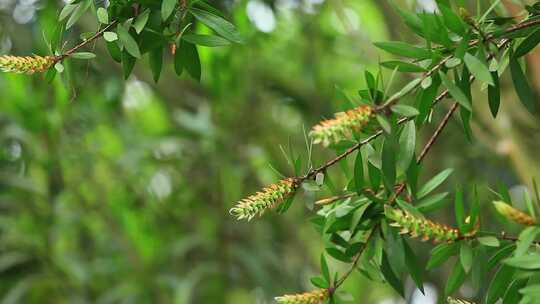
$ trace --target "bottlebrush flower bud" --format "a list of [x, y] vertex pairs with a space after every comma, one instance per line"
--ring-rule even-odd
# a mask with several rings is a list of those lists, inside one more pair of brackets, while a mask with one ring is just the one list
[[475, 303], [471, 302], [460, 299], [449, 297], [447, 299], [447, 303], [450, 304], [473, 304]]
[[286, 295], [275, 298], [276, 302], [282, 304], [322, 304], [324, 300], [325, 300], [329, 297], [329, 293], [328, 289], [319, 289], [313, 291], [300, 294], [290, 295]]
[[230, 209], [230, 214], [236, 217], [238, 220], [246, 218], [250, 220], [257, 215], [261, 216], [266, 210], [274, 208], [283, 202], [287, 198], [294, 194], [299, 184], [298, 180], [294, 178], [287, 178], [265, 188], [261, 191], [255, 194], [241, 200], [236, 205], [236, 206]]
[[415, 216], [406, 211], [400, 209], [396, 209], [385, 205], [385, 216], [394, 222], [389, 225], [401, 228], [400, 234], [408, 234], [414, 238], [420, 237], [424, 241], [432, 240], [434, 242], [452, 242], [460, 238], [460, 234], [458, 230], [426, 219]]
[[325, 147], [332, 143], [336, 143], [345, 139], [351, 138], [354, 132], [361, 131], [370, 121], [374, 115], [373, 107], [368, 106], [362, 106], [343, 112], [336, 113], [334, 119], [325, 120], [314, 126], [309, 134], [314, 140], [314, 144], [322, 143]]
[[496, 209], [501, 215], [510, 220], [518, 223], [524, 225], [536, 225], [536, 220], [527, 214], [519, 210], [504, 202], [500, 201], [494, 201], [493, 203]]
[[17, 56], [5, 55], [0, 57], [0, 69], [4, 72], [24, 73], [29, 75], [38, 72], [43, 72], [50, 68], [55, 62], [55, 57], [51, 56], [39, 56], [35, 55], [31, 57], [29, 56]]

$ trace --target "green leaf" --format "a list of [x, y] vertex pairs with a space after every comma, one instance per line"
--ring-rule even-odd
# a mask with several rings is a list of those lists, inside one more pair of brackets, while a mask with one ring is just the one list
[[522, 103], [529, 112], [534, 113], [536, 112], [536, 108], [535, 101], [536, 103], [535, 95], [532, 90], [524, 73], [518, 61], [517, 57], [510, 53], [510, 59], [509, 63], [514, 87], [519, 98]]
[[174, 10], [178, 1], [176, 0], [162, 0], [161, 7], [161, 16], [163, 21], [167, 20], [170, 17]]
[[118, 40], [118, 36], [115, 32], [107, 31], [103, 34], [104, 39], [108, 42], [112, 42]]
[[460, 252], [460, 261], [462, 266], [467, 274], [470, 270], [472, 266], [473, 260], [473, 251], [471, 246], [465, 241], [461, 241]]
[[403, 116], [409, 117], [413, 117], [419, 115], [419, 111], [415, 108], [411, 106], [399, 104], [395, 104], [397, 105], [393, 105], [391, 108], [392, 111]]
[[440, 11], [441, 11], [444, 23], [450, 30], [457, 34], [462, 35], [465, 33], [465, 29], [466, 29], [465, 25], [459, 16], [455, 13], [453, 11], [450, 7], [444, 4], [440, 3], [438, 4]]
[[513, 278], [513, 274], [515, 273], [515, 269], [502, 265], [499, 269], [493, 278], [490, 284], [487, 294], [486, 300], [486, 304], [491, 304], [495, 303], [498, 299], [502, 297]]
[[463, 283], [466, 277], [466, 273], [463, 268], [459, 260], [454, 264], [454, 265], [448, 278], [445, 288], [445, 295], [449, 295], [451, 294], [459, 288]]
[[432, 249], [430, 258], [426, 267], [427, 271], [428, 270], [432, 269], [441, 265], [445, 262], [452, 256], [457, 255], [459, 251], [459, 243], [452, 243], [448, 244], [444, 243], [446, 244], [441, 244]]
[[321, 268], [321, 272], [324, 278], [327, 282], [330, 282], [331, 280], [329, 269], [325, 258], [324, 255], [325, 254], [321, 254], [320, 260]]
[[530, 270], [536, 270], [540, 269], [540, 254], [531, 254], [529, 255], [519, 256], [506, 259], [504, 262], [505, 264], [515, 268]]
[[151, 10], [147, 9], [142, 12], [142, 13], [138, 15], [133, 24], [133, 28], [134, 28], [137, 34], [140, 34], [143, 30], [147, 23], [150, 15], [150, 11]]
[[[464, 61], [469, 70], [477, 79], [489, 84], [493, 86], [494, 82], [490, 72], [488, 68], [481, 60], [467, 52], [464, 57]], [[469, 81], [467, 79], [463, 81]]]
[[106, 9], [102, 7], [99, 7], [97, 10], [97, 17], [98, 21], [102, 24], [108, 24], [109, 22], [109, 17]]
[[381, 267], [381, 271], [383, 275], [386, 280], [394, 289], [396, 291], [403, 297], [404, 297], [404, 292], [403, 285], [401, 281], [397, 276], [392, 269], [388, 260], [388, 258], [386, 252], [383, 252], [382, 259]]
[[159, 80], [162, 69], [163, 61], [163, 52], [164, 48], [163, 47], [159, 47], [154, 49], [149, 52], [149, 62], [151, 69], [154, 81], [157, 83]]
[[437, 210], [445, 206], [448, 202], [449, 201], [444, 199], [450, 194], [447, 192], [443, 192], [445, 193], [440, 193], [432, 195], [433, 196], [426, 197], [419, 201], [415, 203], [416, 208], [422, 213], [426, 213]]
[[492, 247], [498, 247], [500, 246], [500, 242], [496, 237], [490, 236], [486, 236], [484, 237], [478, 237], [477, 239], [479, 243], [485, 246]]
[[321, 288], [328, 288], [329, 286], [329, 282], [321, 277], [314, 277], [310, 279], [311, 283], [315, 286]]
[[487, 264], [487, 268], [490, 269], [494, 267], [503, 259], [509, 256], [514, 252], [515, 248], [515, 244], [509, 244], [501, 248], [489, 259]]
[[135, 40], [124, 26], [118, 24], [117, 29], [117, 33], [120, 41], [123, 45], [126, 51], [132, 56], [136, 58], [140, 58], [141, 54], [137, 43]]
[[398, 172], [403, 173], [408, 169], [410, 164], [413, 159], [415, 153], [416, 137], [416, 130], [414, 121], [409, 121], [404, 126], [399, 138], [399, 154], [397, 160], [397, 168]]
[[392, 42], [377, 42], [373, 44], [379, 48], [392, 54], [397, 55], [404, 57], [419, 59], [428, 59], [432, 57], [432, 53], [429, 50], [411, 45], [403, 42], [396, 41]]
[[131, 74], [132, 71], [136, 62], [136, 58], [128, 54], [129, 53], [125, 50], [121, 52], [121, 59], [124, 77], [126, 79], [128, 79]]
[[488, 98], [489, 106], [491, 113], [494, 118], [497, 116], [500, 105], [500, 83], [498, 74], [495, 70], [495, 72], [491, 72], [492, 78], [493, 76], [494, 85], [492, 86], [488, 86]]
[[381, 66], [385, 67], [392, 70], [396, 70], [400, 72], [419, 73], [424, 72], [427, 70], [426, 69], [420, 66], [416, 65], [412, 63], [394, 60], [390, 61], [386, 61], [381, 63]]
[[192, 44], [184, 41], [181, 41], [179, 46], [175, 55], [175, 60], [174, 64], [176, 73], [179, 77], [182, 73], [185, 68], [191, 76], [199, 81], [201, 76], [200, 67], [200, 62], [198, 54], [196, 47]]
[[212, 29], [217, 33], [226, 39], [232, 42], [239, 43], [243, 43], [243, 39], [234, 26], [234, 25], [229, 22], [221, 17], [200, 9], [192, 7], [190, 10], [191, 14], [197, 19]]
[[79, 3], [72, 13], [66, 24], [66, 30], [72, 27], [88, 9], [90, 6], [92, 2], [91, 0], [86, 0], [84, 1]]
[[396, 182], [396, 152], [395, 147], [396, 149], [395, 138], [392, 136], [388, 136], [385, 140], [383, 145], [381, 157], [382, 159], [382, 166], [383, 178], [384, 184], [388, 191], [393, 191], [394, 186]]
[[422, 267], [418, 261], [418, 259], [413, 251], [408, 244], [404, 238], [400, 238], [403, 243], [403, 247], [405, 256], [405, 263], [408, 271], [411, 277], [414, 281], [419, 290], [424, 294], [423, 281], [423, 271], [424, 267]]
[[77, 52], [72, 54], [69, 56], [75, 59], [81, 59], [86, 60], [95, 58], [97, 56], [93, 53], [89, 52]]
[[528, 251], [531, 245], [534, 241], [540, 232], [540, 227], [526, 227], [520, 234], [518, 239], [517, 246], [515, 251], [514, 256], [520, 256], [525, 255]]
[[440, 77], [442, 81], [442, 82], [448, 90], [450, 94], [460, 105], [464, 107], [471, 112], [472, 108], [470, 101], [467, 97], [455, 83], [449, 79], [448, 78], [444, 73], [440, 72], [439, 73]]
[[455, 209], [455, 215], [456, 221], [461, 232], [464, 232], [465, 218], [465, 209], [463, 195], [463, 191], [459, 187], [457, 190], [456, 188], [455, 203], [454, 205]]
[[540, 43], [540, 29], [538, 29], [532, 33], [520, 43], [515, 52], [514, 55], [517, 58], [521, 57], [527, 54], [533, 49]]
[[528, 280], [526, 279], [516, 279], [511, 283], [506, 292], [504, 296], [502, 304], [510, 304], [519, 303], [519, 302], [522, 297], [522, 296], [519, 291], [521, 289], [525, 286]]
[[182, 36], [182, 39], [189, 42], [193, 44], [210, 47], [216, 47], [230, 45], [231, 43], [230, 41], [219, 36], [211, 35], [186, 34]]
[[453, 171], [453, 169], [446, 169], [438, 174], [422, 186], [419, 190], [417, 194], [418, 198], [421, 198], [425, 196], [435, 189], [447, 179]]
[[362, 195], [362, 190], [364, 186], [364, 174], [363, 163], [362, 152], [358, 151], [354, 166], [354, 178], [355, 188], [358, 195]]
[[64, 6], [61, 11], [58, 18], [59, 21], [62, 21], [70, 15], [79, 5], [80, 4], [68, 4]]
[[413, 90], [420, 84], [422, 80], [421, 78], [416, 78], [418, 79], [415, 79], [410, 82], [399, 91], [390, 97], [387, 101], [387, 103], [389, 103], [402, 97], [409, 93]]

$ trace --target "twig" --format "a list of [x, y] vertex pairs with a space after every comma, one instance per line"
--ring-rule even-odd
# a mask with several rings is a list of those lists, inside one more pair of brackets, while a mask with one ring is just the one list
[[107, 31], [113, 27], [117, 24], [117, 21], [114, 21], [109, 24], [95, 33], [94, 35], [78, 44], [64, 53], [60, 55], [55, 57], [55, 62], [57, 62], [63, 60], [71, 55], [100, 37]]

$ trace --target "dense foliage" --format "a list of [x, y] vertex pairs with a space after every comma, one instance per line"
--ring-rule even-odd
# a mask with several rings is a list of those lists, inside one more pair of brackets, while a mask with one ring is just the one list
[[[427, 274], [452, 259], [451, 271], [446, 274], [440, 299], [452, 303], [469, 303], [458, 297], [460, 287], [468, 281], [476, 301], [484, 303], [536, 303], [540, 289], [537, 213], [540, 209], [540, 196], [535, 179], [524, 196], [527, 213], [513, 204], [515, 200], [505, 184], [479, 186], [466, 180], [455, 186], [453, 211], [455, 226], [432, 218], [432, 213], [447, 206], [449, 193], [435, 191], [455, 172], [440, 165], [441, 171], [425, 181], [423, 161], [440, 141], [452, 117], [458, 112], [463, 132], [458, 134], [462, 145], [475, 142], [471, 119], [482, 99], [473, 94], [475, 82], [486, 95], [485, 102], [495, 120], [506, 101], [501, 79], [508, 73], [521, 106], [534, 118], [538, 113], [536, 94], [526, 74], [524, 59], [540, 42], [540, 4], [522, 4], [523, 14], [509, 17], [500, 1], [487, 1], [472, 8], [461, 1], [439, 0], [436, 10], [418, 12], [392, 6], [410, 32], [416, 34], [419, 44], [400, 41], [376, 42], [375, 47], [398, 58], [379, 62], [377, 69], [364, 71], [365, 84], [355, 96], [337, 88], [344, 110], [304, 131], [305, 148], [298, 142], [281, 149], [293, 173], [241, 200], [228, 212], [239, 220], [253, 220], [274, 208], [279, 214], [291, 210], [294, 201], [304, 201], [312, 214], [311, 223], [320, 235], [324, 250], [320, 258], [320, 275], [310, 277], [315, 289], [274, 297], [278, 303], [346, 303], [354, 300], [341, 289], [356, 270], [370, 281], [386, 283], [404, 298], [408, 297], [406, 283], [409, 276], [422, 293]], [[1, 261], [15, 283], [6, 288], [5, 302], [47, 297], [72, 302], [94, 299], [100, 302], [187, 302], [192, 293], [197, 302], [212, 302], [226, 287], [205, 282], [210, 289], [193, 293], [195, 278], [227, 276], [225, 266], [211, 257], [235, 241], [235, 237], [215, 226], [227, 216], [224, 208], [208, 221], [217, 220], [203, 238], [179, 237], [177, 224], [193, 221], [189, 204], [177, 209], [164, 208], [164, 201], [171, 200], [171, 179], [189, 183], [200, 167], [221, 166], [214, 148], [229, 144], [208, 123], [202, 108], [197, 115], [176, 112], [174, 119], [202, 142], [194, 155], [190, 155], [191, 138], [175, 139], [173, 124], [147, 87], [138, 81], [126, 86], [123, 104], [129, 123], [113, 125], [116, 109], [103, 116], [95, 114], [110, 106], [106, 100], [120, 98], [113, 82], [96, 105], [70, 104], [67, 87], [73, 86], [72, 74], [64, 72], [73, 59], [94, 59], [95, 54], [84, 49], [102, 37], [112, 59], [122, 64], [123, 76], [128, 79], [137, 60], [146, 55], [154, 82], [159, 80], [168, 53], [177, 76], [186, 72], [199, 82], [205, 67], [198, 47], [231, 46], [246, 41], [220, 10], [203, 1], [113, 1], [109, 3], [84, 0], [67, 3], [54, 19], [60, 22], [48, 35], [48, 55], [20, 56], [0, 55], [0, 68], [6, 72], [31, 74], [46, 72], [39, 104], [24, 97], [25, 78], [8, 76], [5, 97], [18, 102], [5, 108], [18, 123], [42, 137], [39, 144], [6, 122], [5, 141], [15, 150], [23, 142], [38, 160], [44, 148], [54, 156], [25, 169], [26, 161], [16, 162], [7, 159], [3, 165], [10, 171], [22, 170], [21, 180], [11, 178], [7, 200], [29, 201], [28, 205], [6, 207], [9, 212], [2, 219], [4, 254]], [[221, 175], [220, 184], [200, 183], [201, 192], [176, 190], [175, 197], [184, 202], [214, 198], [216, 187], [227, 193], [218, 200], [240, 197], [234, 162], [209, 174]], [[64, 35], [90, 10], [100, 28], [95, 32], [80, 34], [82, 42], [64, 51]], [[522, 226], [516, 235], [505, 234], [503, 226], [491, 224], [490, 214], [481, 212], [481, 202], [487, 201], [500, 219]], [[412, 239], [434, 243], [428, 257], [411, 244]], [[183, 157], [191, 157], [195, 163], [185, 165], [189, 176], [174, 168]], [[328, 256], [349, 266], [336, 272], [328, 264]], [[73, 116], [71, 108], [89, 107], [85, 116]], [[423, 146], [419, 144], [424, 129], [433, 131]], [[323, 150], [332, 150], [335, 156], [315, 165], [315, 160], [330, 155]], [[213, 206], [194, 210], [203, 219]], [[178, 258], [195, 259], [197, 263], [173, 264]], [[85, 131], [86, 118], [98, 127]], [[46, 105], [50, 108], [43, 116], [35, 109]], [[249, 261], [248, 254], [238, 252], [238, 260]], [[216, 104], [213, 109], [225, 111], [230, 105]], [[203, 242], [208, 250], [206, 254], [196, 250]], [[234, 116], [221, 122], [228, 124], [238, 123]], [[343, 172], [338, 178], [329, 170], [335, 168]], [[150, 140], [140, 142], [133, 132]], [[234, 143], [243, 140], [233, 135]], [[25, 182], [30, 175], [35, 182]], [[404, 78], [409, 80], [397, 89]]]

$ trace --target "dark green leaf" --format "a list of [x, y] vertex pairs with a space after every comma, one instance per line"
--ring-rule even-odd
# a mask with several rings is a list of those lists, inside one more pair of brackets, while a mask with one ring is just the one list
[[404, 291], [402, 282], [394, 272], [391, 267], [387, 257], [386, 252], [383, 252], [382, 259], [381, 267], [381, 271], [386, 280], [394, 289], [396, 291], [403, 297], [404, 297]]
[[466, 277], [466, 273], [463, 268], [459, 260], [454, 264], [454, 265], [448, 278], [445, 288], [445, 295], [447, 295], [451, 294], [459, 288], [463, 283]]
[[465, 25], [459, 16], [455, 13], [454, 13], [450, 7], [444, 4], [439, 3], [438, 5], [443, 17], [444, 23], [451, 31], [460, 35], [463, 35], [465, 31]]
[[527, 54], [540, 43], [540, 29], [538, 29], [535, 31], [522, 41], [516, 49], [514, 55], [517, 59], [518, 58]]
[[522, 103], [529, 112], [534, 113], [536, 112], [536, 102], [535, 95], [532, 90], [524, 73], [517, 59], [511, 52], [510, 57], [510, 61], [509, 63], [514, 87], [519, 98]]
[[439, 266], [448, 260], [450, 257], [458, 254], [460, 248], [458, 243], [451, 243], [449, 244], [441, 244], [436, 247], [432, 249], [430, 258], [426, 267], [429, 270]]
[[327, 282], [330, 282], [331, 279], [329, 270], [324, 254], [321, 254], [320, 260], [321, 268], [321, 272], [323, 276]]
[[401, 238], [405, 255], [405, 263], [408, 271], [415, 283], [419, 290], [424, 294], [423, 281], [423, 271], [424, 267], [421, 266], [415, 254], [408, 244], [404, 238]]
[[486, 304], [492, 304], [496, 302], [500, 298], [504, 295], [505, 292], [513, 278], [513, 274], [515, 273], [515, 269], [502, 265], [499, 269], [492, 280], [487, 293]]
[[495, 72], [491, 72], [492, 78], [493, 76], [494, 85], [492, 86], [488, 86], [488, 95], [489, 107], [493, 117], [495, 118], [497, 115], [499, 109], [500, 103], [500, 83], [498, 74], [495, 70]]
[[364, 186], [364, 175], [363, 162], [362, 153], [359, 151], [356, 158], [354, 166], [354, 178], [355, 188], [358, 195], [362, 195], [362, 190]]
[[174, 64], [176, 73], [179, 77], [181, 75], [184, 69], [196, 80], [200, 81], [201, 75], [201, 68], [199, 56], [196, 46], [190, 43], [183, 41], [181, 41], [177, 49], [175, 56], [175, 60]]
[[157, 83], [159, 80], [162, 68], [163, 58], [163, 47], [158, 48], [154, 49], [149, 53], [149, 61], [150, 67], [152, 71], [154, 81]]

